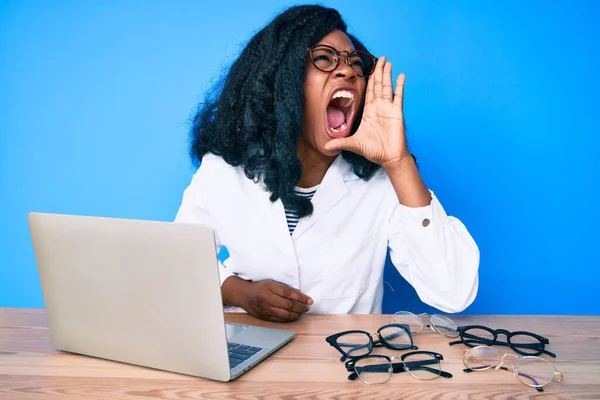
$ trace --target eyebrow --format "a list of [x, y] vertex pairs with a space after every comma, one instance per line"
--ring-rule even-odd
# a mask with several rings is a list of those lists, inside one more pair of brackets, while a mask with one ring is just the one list
[[315, 47], [317, 46], [324, 45], [331, 47], [339, 51], [346, 51], [351, 52], [356, 51], [355, 47], [353, 50], [352, 48], [349, 50], [342, 50], [338, 49], [335, 45], [327, 43], [318, 43]]

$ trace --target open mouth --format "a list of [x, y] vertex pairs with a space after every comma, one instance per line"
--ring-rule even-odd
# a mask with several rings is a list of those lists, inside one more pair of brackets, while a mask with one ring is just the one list
[[335, 138], [344, 137], [348, 136], [350, 132], [352, 124], [352, 120], [354, 112], [355, 97], [353, 92], [348, 90], [338, 90], [334, 92], [326, 110], [326, 129], [329, 135]]

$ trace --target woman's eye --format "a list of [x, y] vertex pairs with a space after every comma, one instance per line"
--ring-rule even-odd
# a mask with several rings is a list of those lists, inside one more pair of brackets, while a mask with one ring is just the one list
[[313, 61], [316, 62], [323, 61], [332, 63], [333, 61], [331, 57], [324, 55], [320, 55], [315, 57], [314, 56]]
[[351, 59], [350, 65], [354, 66], [358, 66], [362, 67], [363, 64], [361, 59], [353, 59], [352, 61]]

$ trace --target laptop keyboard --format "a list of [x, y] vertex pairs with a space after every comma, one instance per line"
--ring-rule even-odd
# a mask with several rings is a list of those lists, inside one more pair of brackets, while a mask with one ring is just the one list
[[263, 349], [258, 347], [253, 347], [230, 342], [228, 342], [228, 349], [230, 365], [230, 369], [234, 368], [251, 357]]

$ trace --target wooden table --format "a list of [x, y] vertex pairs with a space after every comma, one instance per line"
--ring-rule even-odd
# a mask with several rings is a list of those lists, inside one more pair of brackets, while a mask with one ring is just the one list
[[[383, 324], [391, 322], [390, 315], [307, 315], [295, 322], [283, 326], [297, 332], [297, 337], [282, 349], [233, 382], [223, 383], [56, 351], [50, 340], [44, 311], [40, 309], [0, 309], [0, 399], [111, 399], [197, 399], [204, 398], [227, 399], [297, 399], [366, 399], [495, 398], [499, 399], [532, 397], [600, 399], [600, 316], [451, 316], [459, 324], [478, 324], [511, 330], [527, 330], [549, 337], [549, 349], [559, 355], [553, 362], [564, 375], [564, 383], [551, 383], [542, 394], [521, 383], [511, 374], [501, 371], [488, 371], [467, 374], [463, 372], [462, 357], [465, 347], [461, 345], [448, 346], [449, 339], [437, 334], [415, 335], [415, 342], [421, 350], [432, 350], [443, 354], [442, 368], [455, 376], [451, 379], [440, 378], [430, 381], [419, 381], [406, 374], [394, 374], [386, 384], [367, 385], [359, 381], [350, 381], [337, 352], [323, 340], [327, 335], [349, 329], [360, 329], [374, 332]], [[283, 325], [259, 321], [247, 315], [227, 315], [228, 321], [278, 327]], [[384, 349], [383, 354], [395, 353]]]

